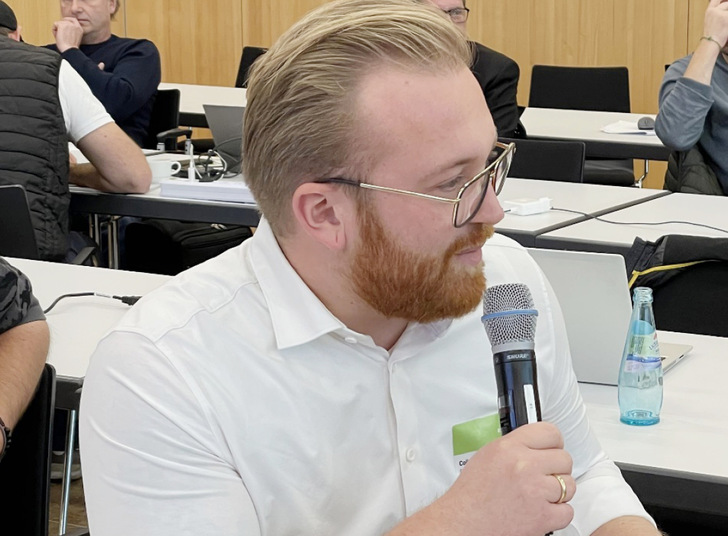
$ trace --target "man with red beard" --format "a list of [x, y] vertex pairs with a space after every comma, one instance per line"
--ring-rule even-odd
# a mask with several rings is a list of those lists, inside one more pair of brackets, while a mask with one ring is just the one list
[[[478, 84], [468, 68], [470, 50], [464, 36], [438, 10], [411, 0], [336, 0], [312, 12], [288, 31], [253, 67], [247, 93], [244, 172], [264, 217], [252, 240], [184, 273], [140, 302], [99, 345], [86, 377], [81, 408], [81, 445], [89, 529], [93, 534], [358, 535], [454, 534], [542, 535], [561, 528], [580, 535], [657, 535], [651, 520], [589, 430], [570, 361], [564, 325], [545, 280], [525, 250], [492, 230], [503, 214], [496, 196], [505, 179], [513, 148], [496, 143], [495, 128]], [[487, 279], [488, 286], [515, 281], [529, 285], [540, 313], [536, 338], [544, 422], [526, 425], [499, 439], [494, 369], [478, 309]]]

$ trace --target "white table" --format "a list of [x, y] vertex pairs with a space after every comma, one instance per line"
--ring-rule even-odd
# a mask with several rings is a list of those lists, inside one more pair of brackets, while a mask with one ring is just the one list
[[200, 127], [208, 127], [204, 113], [203, 104], [212, 104], [236, 106], [246, 106], [246, 89], [233, 87], [197, 85], [191, 84], [162, 83], [157, 87], [161, 89], [180, 89], [180, 123], [185, 126]]
[[[512, 201], [518, 199], [548, 197], [552, 199], [552, 207], [578, 211], [590, 216], [600, 215], [626, 207], [642, 203], [653, 198], [668, 195], [667, 191], [659, 190], [542, 180], [508, 178], [499, 196], [500, 201]], [[544, 213], [525, 216], [509, 214], [495, 227], [497, 231], [517, 240], [524, 246], [530, 247], [535, 246], [537, 235], [567, 226], [586, 219], [587, 216], [570, 212], [552, 210]]]
[[573, 140], [586, 142], [586, 157], [598, 157], [618, 159], [631, 158], [650, 160], [667, 160], [669, 152], [656, 135], [638, 134], [608, 134], [600, 130], [605, 126], [618, 121], [636, 122], [640, 117], [648, 116], [655, 118], [653, 114], [605, 112], [540, 108], [526, 108], [520, 118], [526, 129], [528, 137], [559, 140]]
[[[674, 193], [669, 195], [651, 199], [641, 204], [606, 214], [603, 219], [622, 223], [613, 224], [591, 219], [541, 234], [536, 239], [536, 247], [564, 249], [625, 253], [631, 246], [636, 236], [651, 242], [666, 234], [677, 234], [728, 238], [728, 198], [721, 196], [712, 196], [693, 194]], [[725, 230], [725, 232], [689, 224], [692, 223], [705, 224]], [[673, 223], [661, 225], [648, 225], [646, 224], [679, 220], [686, 223]]]
[[678, 365], [664, 375], [664, 400], [660, 424], [644, 427], [631, 426], [620, 423], [616, 387], [590, 384], [580, 384], [591, 425], [608, 455], [621, 466], [627, 479], [641, 498], [649, 504], [720, 516], [728, 517], [728, 459], [726, 445], [728, 434], [728, 391], [725, 379], [728, 375], [728, 338], [678, 333], [658, 332], [660, 341], [693, 344], [693, 349]]
[[[66, 453], [73, 452], [75, 444], [75, 432], [81, 389], [91, 355], [102, 336], [114, 326], [130, 307], [120, 301], [98, 297], [75, 297], [61, 300], [47, 315], [50, 332], [50, 348], [47, 362], [55, 367], [57, 375], [56, 407], [69, 410], [69, 416], [66, 437]], [[34, 293], [44, 310], [61, 294], [84, 292], [97, 292], [114, 295], [143, 295], [155, 289], [168, 280], [169, 276], [131, 272], [23, 259], [8, 258], [9, 262], [23, 272], [31, 281]], [[59, 534], [63, 534], [66, 528], [70, 483], [71, 457], [67, 455], [62, 490]]]

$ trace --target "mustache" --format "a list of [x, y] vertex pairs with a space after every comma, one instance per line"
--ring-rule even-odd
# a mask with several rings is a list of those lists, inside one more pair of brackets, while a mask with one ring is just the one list
[[450, 258], [460, 252], [466, 250], [482, 246], [486, 241], [492, 237], [495, 231], [494, 226], [486, 224], [475, 224], [475, 226], [471, 232], [467, 235], [459, 238], [449, 247], [446, 253], [446, 258]]

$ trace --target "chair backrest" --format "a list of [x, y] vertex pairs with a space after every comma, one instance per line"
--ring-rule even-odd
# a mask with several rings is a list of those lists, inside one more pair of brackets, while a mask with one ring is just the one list
[[0, 186], [0, 255], [14, 257], [34, 259], [39, 259], [39, 254], [25, 189], [20, 185]]
[[149, 127], [147, 131], [147, 135], [144, 141], [143, 148], [150, 149], [156, 149], [157, 145], [157, 135], [158, 133], [177, 128], [179, 124], [180, 91], [177, 89], [162, 89], [157, 91], [151, 112]]
[[0, 516], [15, 527], [14, 533], [30, 536], [48, 536], [50, 496], [50, 472], [52, 445], [52, 427], [55, 404], [55, 370], [50, 364], [46, 364], [34, 396], [21, 419], [13, 430], [12, 443], [0, 465]]
[[248, 46], [244, 46], [242, 50], [241, 58], [235, 84], [235, 87], [243, 88], [247, 87], [248, 72], [254, 61], [266, 52], [267, 48]]
[[583, 182], [583, 176], [585, 157], [585, 143], [576, 141], [559, 141], [528, 139], [514, 139], [500, 138], [503, 143], [516, 143], [516, 150], [509, 173], [512, 177], [571, 182]]
[[630, 112], [629, 77], [627, 67], [577, 67], [534, 65], [532, 71], [529, 99], [529, 107], [533, 107], [618, 112]]

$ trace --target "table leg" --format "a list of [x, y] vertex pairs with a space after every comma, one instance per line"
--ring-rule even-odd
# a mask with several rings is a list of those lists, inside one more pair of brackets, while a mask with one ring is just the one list
[[74, 408], [68, 411], [68, 418], [66, 434], [67, 440], [65, 450], [61, 500], [60, 504], [59, 527], [59, 535], [62, 536], [66, 533], [68, 510], [69, 504], [73, 454], [75, 446], [76, 434], [77, 412]]

